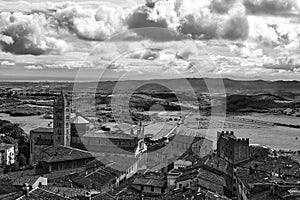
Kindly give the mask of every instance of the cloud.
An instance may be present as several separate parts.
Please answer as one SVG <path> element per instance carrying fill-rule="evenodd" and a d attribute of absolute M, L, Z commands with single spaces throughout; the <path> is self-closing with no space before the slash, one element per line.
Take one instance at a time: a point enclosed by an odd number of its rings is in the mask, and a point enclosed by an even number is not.
<path fill-rule="evenodd" d="M 39 70 L 44 68 L 40 65 L 27 65 L 23 67 L 26 69 L 33 70 Z"/>
<path fill-rule="evenodd" d="M 62 62 L 44 63 L 38 63 L 24 66 L 25 69 L 30 69 L 34 70 L 39 69 L 72 69 L 87 68 L 91 68 L 95 69 L 100 68 L 94 64 L 88 61 L 64 61 L 66 62 Z"/>
<path fill-rule="evenodd" d="M 71 31 L 75 33 L 79 38 L 87 40 L 93 40 L 100 41 L 108 39 L 112 35 L 125 29 L 124 21 L 127 15 L 127 10 L 120 8 L 111 7 L 104 5 L 100 6 L 95 9 L 89 8 L 84 8 L 83 6 L 73 3 L 66 3 L 59 6 L 57 6 L 56 12 L 53 14 L 54 18 L 59 24 L 61 26 L 66 28 Z"/>
<path fill-rule="evenodd" d="M 275 58 L 268 57 L 265 61 L 263 66 L 268 69 L 275 69 L 280 70 L 293 71 L 300 68 L 300 57 L 284 55 L 281 55 Z"/>
<path fill-rule="evenodd" d="M 186 34 L 190 34 L 194 38 L 202 39 L 206 39 L 223 38 L 233 40 L 246 39 L 248 35 L 249 27 L 247 18 L 245 10 L 242 4 L 236 3 L 226 12 L 229 12 L 225 15 L 221 15 L 214 13 L 209 7 L 201 7 L 198 11 L 185 16 L 182 19 L 182 33 Z"/>
<path fill-rule="evenodd" d="M 1 28 L 0 37 L 0 46 L 3 51 L 12 53 L 17 54 L 27 54 L 38 55 L 54 53 L 55 54 L 60 54 L 64 52 L 68 47 L 67 43 L 62 40 L 46 35 L 47 31 L 44 26 L 47 22 L 45 16 L 36 14 L 28 15 L 23 14 L 18 12 L 14 13 L 2 12 L 0 15 L 0 24 Z"/>
<path fill-rule="evenodd" d="M 275 14 L 287 12 L 291 11 L 297 7 L 297 0 L 244 0 L 244 4 L 247 9 L 248 12 L 254 14 Z"/>
<path fill-rule="evenodd" d="M 223 14 L 228 12 L 233 6 L 236 2 L 236 0 L 212 0 L 210 6 L 211 10 L 212 10 L 218 13 L 222 13 Z"/>
<path fill-rule="evenodd" d="M 16 64 L 14 62 L 5 60 L 6 61 L 2 61 L 0 64 L 2 66 L 15 66 Z"/>
<path fill-rule="evenodd" d="M 230 51 L 230 52 L 234 53 L 235 56 L 238 56 L 244 58 L 251 58 L 260 57 L 264 55 L 262 49 L 257 47 L 258 46 L 254 43 L 237 43 L 229 45 Z"/>
<path fill-rule="evenodd" d="M 155 52 L 148 49 L 144 49 L 146 50 L 142 50 L 131 53 L 128 55 L 127 56 L 128 58 L 137 59 L 152 60 L 159 58 L 159 52 Z"/>

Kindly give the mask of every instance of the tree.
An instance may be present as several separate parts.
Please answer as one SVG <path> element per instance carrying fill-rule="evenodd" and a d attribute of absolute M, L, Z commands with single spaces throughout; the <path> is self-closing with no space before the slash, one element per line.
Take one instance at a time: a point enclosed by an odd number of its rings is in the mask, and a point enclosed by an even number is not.
<path fill-rule="evenodd" d="M 6 123 L 0 129 L 0 134 L 4 134 L 6 137 L 10 137 L 17 141 L 18 142 L 20 146 L 26 144 L 29 140 L 28 136 L 24 131 L 22 128 L 20 128 L 18 124 Z"/>
<path fill-rule="evenodd" d="M 27 160 L 23 153 L 19 155 L 18 158 L 19 166 L 21 166 L 21 167 L 26 165 L 27 164 Z"/>
<path fill-rule="evenodd" d="M 9 136 L 6 136 L 2 138 L 2 142 L 9 144 L 16 144 L 16 140 L 13 138 Z"/>

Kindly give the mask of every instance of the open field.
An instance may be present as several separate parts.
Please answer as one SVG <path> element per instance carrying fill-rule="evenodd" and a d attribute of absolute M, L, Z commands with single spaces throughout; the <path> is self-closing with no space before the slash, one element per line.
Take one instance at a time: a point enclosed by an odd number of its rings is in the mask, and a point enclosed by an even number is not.
<path fill-rule="evenodd" d="M 52 119 L 43 119 L 43 116 L 35 116 L 17 117 L 13 117 L 7 114 L 1 113 L 0 114 L 0 119 L 3 120 L 7 120 L 13 123 L 19 124 L 22 129 L 28 134 L 29 134 L 30 130 L 40 127 L 48 127 L 48 124 L 52 122 Z"/>
<path fill-rule="evenodd" d="M 286 150 L 299 150 L 300 148 L 300 137 L 299 130 L 297 129 L 288 128 L 284 127 L 274 127 L 270 128 L 260 128 L 253 130 L 255 129 L 229 129 L 226 131 L 234 131 L 235 135 L 238 137 L 246 138 L 250 138 L 250 144 L 257 144 L 273 148 L 279 150 L 279 149 Z M 222 130 L 221 129 L 214 129 L 200 129 L 199 131 L 209 139 L 213 141 L 216 146 L 217 135 L 217 131 L 218 131 Z"/>
<path fill-rule="evenodd" d="M 252 119 L 255 120 L 261 120 L 276 123 L 291 124 L 296 125 L 300 125 L 300 117 L 289 116 L 285 115 L 276 115 L 268 114 L 252 113 L 254 114 L 242 116 L 242 118 Z"/>
<path fill-rule="evenodd" d="M 217 138 L 217 132 L 222 130 L 227 131 L 234 131 L 236 136 L 244 138 L 250 138 L 250 144 L 257 144 L 270 147 L 277 150 L 281 149 L 288 150 L 300 150 L 300 131 L 299 129 L 284 127 L 265 125 L 261 123 L 252 123 L 240 121 L 235 121 L 231 120 L 232 116 L 226 118 L 225 123 L 221 122 L 225 119 L 222 117 L 213 117 L 212 121 L 210 122 L 210 118 L 206 116 L 190 115 L 186 121 L 185 125 L 186 125 L 190 128 L 197 129 L 198 124 L 199 120 L 202 124 L 207 124 L 206 128 L 202 128 L 198 129 L 198 132 L 205 136 L 216 144 Z M 283 123 L 299 123 L 299 118 L 286 116 L 266 115 L 242 116 L 243 118 L 266 121 L 270 122 Z M 171 116 L 177 113 L 171 112 L 170 115 Z M 209 121 L 210 123 L 212 123 L 208 130 Z M 234 116 L 237 117 L 241 117 L 241 116 Z"/>

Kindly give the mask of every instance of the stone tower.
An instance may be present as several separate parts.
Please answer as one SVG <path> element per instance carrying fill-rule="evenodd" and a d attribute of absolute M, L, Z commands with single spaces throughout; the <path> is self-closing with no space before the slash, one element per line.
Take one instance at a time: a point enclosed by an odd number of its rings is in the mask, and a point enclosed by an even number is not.
<path fill-rule="evenodd" d="M 218 157 L 222 158 L 228 161 L 233 164 L 237 164 L 244 161 L 248 160 L 250 158 L 249 139 L 250 138 L 245 138 L 239 139 L 241 138 L 236 138 L 233 131 L 221 131 L 223 132 L 218 132 L 217 149 L 217 153 Z"/>
<path fill-rule="evenodd" d="M 71 141 L 70 120 L 70 111 L 69 104 L 66 97 L 63 92 L 62 90 L 60 94 L 56 100 L 55 98 L 53 109 L 53 119 L 54 145 L 57 145 L 70 146 Z"/>

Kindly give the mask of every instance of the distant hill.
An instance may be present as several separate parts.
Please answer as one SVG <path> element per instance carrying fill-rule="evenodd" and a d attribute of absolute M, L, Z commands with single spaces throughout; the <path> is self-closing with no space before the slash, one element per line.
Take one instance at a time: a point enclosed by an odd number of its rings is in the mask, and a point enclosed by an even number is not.
<path fill-rule="evenodd" d="M 227 92 L 232 93 L 239 91 L 252 91 L 256 93 L 281 92 L 300 93 L 300 81 L 266 81 L 260 80 L 248 81 L 244 81 L 228 79 L 224 79 L 220 82 L 220 79 L 208 78 L 192 78 L 188 79 L 170 79 L 168 80 L 164 79 L 150 80 L 144 81 L 140 80 L 130 81 L 121 81 L 123 87 L 128 87 L 136 85 L 142 85 L 148 83 L 139 89 L 141 90 L 153 90 L 157 92 L 164 91 L 166 87 L 175 89 L 178 91 L 183 91 L 191 86 L 195 91 L 199 91 L 203 92 L 208 91 L 207 85 L 211 86 L 216 89 L 222 87 L 222 82 L 225 87 Z M 99 88 L 106 88 L 113 87 L 116 82 L 113 81 L 109 82 L 99 82 Z"/>
<path fill-rule="evenodd" d="M 264 112 L 270 110 L 268 109 L 277 108 L 288 108 L 299 107 L 299 103 L 293 102 L 294 101 L 289 101 L 286 99 L 282 97 L 270 94 L 248 95 L 239 95 L 233 94 L 235 95 L 231 95 L 227 96 L 227 111 L 230 112 Z"/>
<path fill-rule="evenodd" d="M 116 85 L 117 84 L 121 85 L 124 88 L 128 88 L 137 89 L 136 86 L 143 86 L 138 88 L 139 91 L 153 91 L 157 92 L 176 91 L 189 91 L 191 87 L 196 92 L 208 92 L 207 84 L 214 92 L 218 92 L 224 86 L 228 94 L 258 94 L 271 93 L 269 94 L 292 98 L 300 94 L 300 81 L 270 81 L 258 80 L 248 81 L 227 79 L 221 79 L 223 80 L 212 78 L 188 78 L 186 79 L 167 79 L 145 80 L 130 80 L 118 82 L 116 81 L 108 81 L 96 83 L 94 82 L 85 82 L 77 83 L 76 86 L 85 89 L 87 88 L 90 89 L 95 86 L 98 86 L 97 91 L 111 93 Z M 56 88 L 60 90 L 62 88 L 71 92 L 73 89 L 73 84 L 75 83 L 69 82 L 24 82 L 0 82 L 0 86 L 11 87 L 25 87 L 48 86 L 52 89 Z"/>

